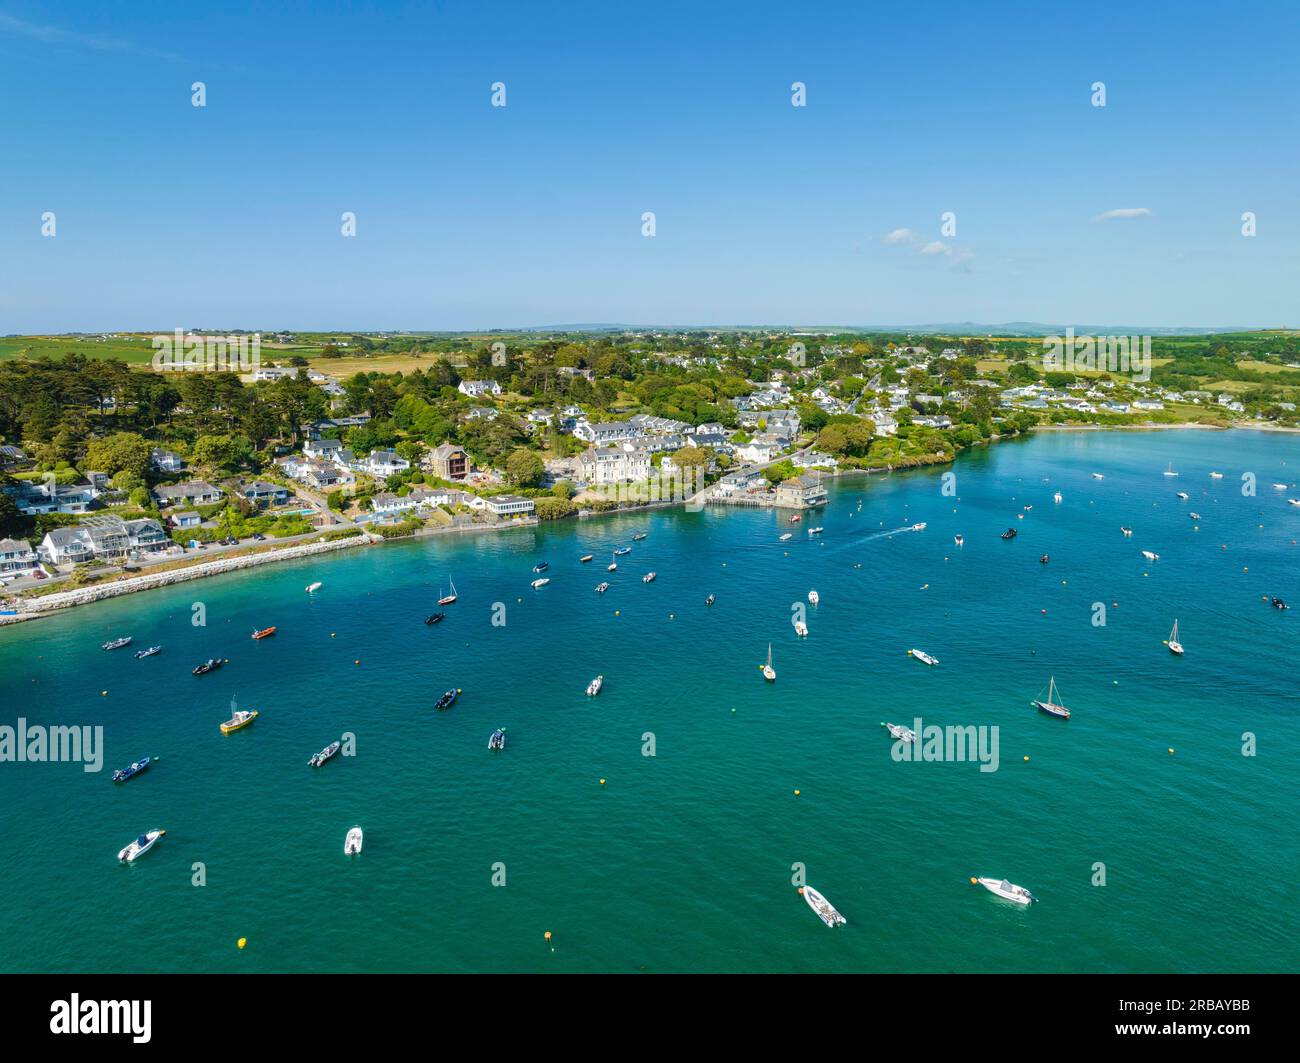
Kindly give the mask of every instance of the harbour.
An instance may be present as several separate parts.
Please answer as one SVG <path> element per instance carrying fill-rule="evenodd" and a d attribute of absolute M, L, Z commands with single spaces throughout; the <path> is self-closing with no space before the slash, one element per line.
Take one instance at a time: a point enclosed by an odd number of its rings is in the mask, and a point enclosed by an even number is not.
<path fill-rule="evenodd" d="M 1284 839 L 1297 824 L 1283 762 L 1300 744 L 1290 659 L 1291 615 L 1260 598 L 1296 595 L 1296 517 L 1283 498 L 1242 496 L 1239 473 L 1290 481 L 1300 442 L 1255 433 L 1189 432 L 1152 434 L 1052 433 L 962 455 L 950 497 L 937 469 L 828 482 L 823 535 L 778 541 L 789 526 L 780 510 L 708 507 L 342 551 L 74 609 L 0 636 L 0 723 L 102 725 L 104 763 L 119 768 L 149 754 L 162 760 L 124 787 L 75 763 L 0 764 L 0 797 L 25 825 L 0 873 L 5 970 L 422 971 L 722 971 L 1287 970 L 1299 925 L 1284 898 L 1300 867 Z M 998 769 L 942 760 L 897 764 L 880 720 L 999 729 Z M 829 934 L 791 886 L 797 864 L 848 923 Z M 973 875 L 1022 884 L 1040 903 L 1012 908 L 969 884 Z M 632 547 L 602 596 L 579 559 Z M 1051 674 L 1066 693 L 1073 718 L 1053 721 L 1030 705 Z M 161 823 L 168 836 L 136 864 L 118 866 L 117 847 Z M 1196 531 L 1162 472 L 1172 460 L 1204 521 Z M 146 663 L 99 646 L 125 635 L 164 652 Z M 303 761 L 348 732 L 357 745 L 314 772 Z M 221 736 L 232 702 L 261 712 L 255 725 Z M 821 597 L 801 639 L 789 619 L 813 586 Z M 441 624 L 423 624 L 451 576 L 458 596 Z M 365 852 L 344 860 L 344 834 L 359 823 Z M 527 587 L 541 558 L 553 582 L 537 595 Z M 230 662 L 201 680 L 189 671 L 208 658 Z M 921 646 L 942 663 L 921 668 L 907 649 Z M 1164 646 L 1176 617 L 1185 657 Z M 440 691 L 459 691 L 451 711 L 434 710 Z M 776 681 L 757 672 L 771 642 Z M 508 748 L 484 749 L 496 729 L 510 734 Z M 1260 756 L 1243 756 L 1244 733 L 1258 737 Z M 1144 562 L 1138 538 L 1162 559 Z"/>

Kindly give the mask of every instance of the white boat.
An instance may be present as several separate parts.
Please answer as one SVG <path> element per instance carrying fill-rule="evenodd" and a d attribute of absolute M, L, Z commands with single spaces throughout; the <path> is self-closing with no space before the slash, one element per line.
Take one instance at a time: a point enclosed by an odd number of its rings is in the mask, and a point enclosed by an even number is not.
<path fill-rule="evenodd" d="M 531 586 L 535 589 L 541 588 L 550 582 L 549 578 L 542 577 L 531 581 Z"/>
<path fill-rule="evenodd" d="M 1171 633 L 1167 641 L 1168 649 L 1174 654 L 1180 656 L 1184 654 L 1184 649 L 1178 638 L 1178 621 L 1175 619 Z"/>
<path fill-rule="evenodd" d="M 1191 520 L 1198 521 L 1201 519 L 1201 515 L 1195 511 L 1191 511 L 1188 515 Z"/>
<path fill-rule="evenodd" d="M 1223 475 L 1221 472 L 1213 471 L 1209 474 L 1212 479 L 1222 479 Z"/>
<path fill-rule="evenodd" d="M 1286 483 L 1273 482 L 1272 487 L 1275 489 L 1281 490 L 1285 490 L 1289 485 Z"/>
<path fill-rule="evenodd" d="M 809 591 L 807 597 L 810 604 L 817 606 L 820 600 L 818 592 L 814 589 Z"/>
<path fill-rule="evenodd" d="M 1181 500 L 1188 500 L 1189 496 L 1187 492 L 1183 492 L 1179 491 L 1181 492 L 1177 492 L 1177 497 Z"/>
<path fill-rule="evenodd" d="M 595 696 L 599 694 L 603 686 L 603 675 L 598 675 L 587 685 L 586 692 L 587 696 Z"/>
<path fill-rule="evenodd" d="M 909 655 L 927 665 L 934 666 L 939 663 L 938 659 L 927 653 L 918 649 L 913 648 L 908 651 Z"/>
<path fill-rule="evenodd" d="M 954 536 L 954 543 L 960 547 L 964 546 L 964 535 L 958 534 Z"/>
<path fill-rule="evenodd" d="M 997 896 L 1009 901 L 1023 905 L 1027 905 L 1038 900 L 1028 890 L 1012 883 L 1005 879 L 998 879 L 981 877 L 973 880 Z"/>
<path fill-rule="evenodd" d="M 447 605 L 455 603 L 458 598 L 458 594 L 454 585 L 454 580 L 450 582 L 450 592 L 446 595 L 441 595 L 441 589 L 437 604 L 442 605 Z"/>
<path fill-rule="evenodd" d="M 788 541 L 793 538 L 793 533 L 786 532 L 779 536 L 779 541 L 783 542 Z"/>
<path fill-rule="evenodd" d="M 1152 561 L 1159 561 L 1159 555 L 1151 551 L 1145 550 L 1141 551 L 1143 557 L 1147 560 Z"/>
<path fill-rule="evenodd" d="M 927 522 L 922 522 L 912 525 L 910 530 L 917 531 L 921 531 L 925 530 L 927 526 Z"/>
<path fill-rule="evenodd" d="M 607 571 L 612 572 L 617 571 L 617 562 L 612 561 L 607 567 Z"/>
<path fill-rule="evenodd" d="M 917 737 L 915 731 L 902 725 L 898 725 L 887 722 L 881 725 L 886 728 L 893 739 L 909 744 L 914 743 Z"/>
<path fill-rule="evenodd" d="M 153 847 L 157 840 L 167 832 L 163 829 L 155 829 L 140 835 L 127 846 L 118 852 L 118 858 L 120 862 L 130 863 Z"/>
<path fill-rule="evenodd" d="M 597 593 L 603 593 L 609 588 L 610 584 L 607 582 L 602 582 L 595 587 Z"/>
<path fill-rule="evenodd" d="M 846 925 L 847 921 L 816 889 L 805 885 L 802 889 L 803 895 L 809 906 L 827 926 L 833 928 L 838 925 Z"/>
<path fill-rule="evenodd" d="M 1176 477 L 1179 475 L 1173 468 L 1171 461 L 1168 467 L 1164 472 L 1163 475 L 1167 477 Z"/>
<path fill-rule="evenodd" d="M 792 623 L 798 637 L 806 637 L 808 634 L 807 624 L 802 621 L 797 620 Z"/>
<path fill-rule="evenodd" d="M 355 826 L 349 830 L 345 839 L 344 850 L 345 855 L 354 855 L 358 854 L 362 851 L 363 839 L 363 832 L 361 826 Z"/>
<path fill-rule="evenodd" d="M 762 666 L 762 672 L 765 679 L 770 682 L 776 680 L 776 674 L 772 666 L 772 650 L 770 642 L 766 664 Z"/>
<path fill-rule="evenodd" d="M 1289 498 L 1288 501 L 1290 505 L 1296 506 L 1300 506 L 1300 499 L 1294 498 Z"/>
<path fill-rule="evenodd" d="M 1054 675 L 1049 678 L 1049 685 L 1046 698 L 1039 697 L 1033 700 L 1032 704 L 1040 711 L 1055 717 L 1068 720 L 1071 715 L 1070 710 L 1059 701 L 1055 700 L 1059 696 L 1055 690 Z"/>
<path fill-rule="evenodd" d="M 1063 496 L 1059 490 L 1054 493 L 1053 498 L 1054 502 L 1059 504 L 1062 500 Z"/>
<path fill-rule="evenodd" d="M 825 530 L 822 526 L 817 526 L 808 529 L 808 533 L 810 536 L 820 534 Z"/>
<path fill-rule="evenodd" d="M 1131 537 L 1132 533 L 1132 528 L 1127 526 L 1121 526 L 1121 531 L 1125 537 Z"/>
<path fill-rule="evenodd" d="M 654 581 L 657 575 L 655 571 L 650 571 L 643 576 L 642 579 L 643 583 L 649 583 Z"/>
<path fill-rule="evenodd" d="M 1099 473 L 1091 473 L 1092 478 L 1099 480 L 1104 480 L 1104 475 Z"/>
<path fill-rule="evenodd" d="M 307 593 L 313 593 L 323 585 L 319 580 L 308 585 L 305 589 Z"/>

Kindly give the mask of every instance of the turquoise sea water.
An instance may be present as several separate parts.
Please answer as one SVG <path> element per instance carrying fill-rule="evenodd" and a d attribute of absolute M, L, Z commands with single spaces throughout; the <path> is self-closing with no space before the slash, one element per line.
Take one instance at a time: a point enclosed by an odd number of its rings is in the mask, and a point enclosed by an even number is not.
<path fill-rule="evenodd" d="M 1269 484 L 1300 478 L 1300 437 L 1194 432 L 1045 434 L 966 455 L 954 466 L 956 498 L 942 494 L 943 469 L 839 481 L 827 507 L 790 529 L 781 513 L 709 507 L 361 549 L 117 599 L 0 632 L 0 721 L 103 725 L 107 755 L 100 775 L 71 764 L 0 764 L 6 843 L 0 874 L 0 971 L 1275 971 L 1296 969 L 1300 722 L 1293 653 L 1300 611 L 1300 510 Z M 894 763 L 881 721 L 912 722 L 998 726 L 1000 769 L 982 774 L 973 763 Z M 796 861 L 849 921 L 833 933 L 814 917 L 790 883 Z M 1007 876 L 1041 898 L 1025 910 L 969 884 L 970 875 Z M 1031 710 L 1051 672 L 1074 718 L 1064 723 Z M 356 734 L 357 754 L 310 770 L 306 758 L 345 731 Z M 130 868 L 114 856 L 137 833 L 160 826 L 169 834 Z M 422 624 L 449 575 L 461 594 L 440 626 Z M 115 787 L 110 771 L 146 754 L 164 758 L 144 776 Z M 262 715 L 248 730 L 222 737 L 231 700 Z M 818 589 L 804 641 L 791 629 L 791 607 Z M 365 827 L 364 854 L 345 859 L 342 839 L 353 823 Z M 607 575 L 610 551 L 641 530 L 648 536 Z M 222 672 L 196 679 L 189 669 L 213 654 L 232 659 Z M 1187 656 L 1175 660 L 1162 645 L 1176 616 Z M 454 684 L 465 692 L 449 713 L 431 710 L 438 693 Z M 771 641 L 778 682 L 766 685 L 757 670 Z M 106 654 L 98 644 L 121 633 L 135 636 L 131 649 Z M 530 589 L 536 560 L 550 560 L 550 586 Z M 509 729 L 504 753 L 485 749 L 494 727 Z M 905 655 L 915 645 L 941 658 L 929 669 Z M 1291 598 L 1297 609 L 1275 611 L 1260 596 Z M 255 644 L 248 632 L 272 623 L 280 633 Z M 193 602 L 205 603 L 207 627 L 191 626 Z M 583 694 L 597 672 L 607 679 L 598 699 Z M 1257 735 L 1258 756 L 1241 755 L 1245 731 Z M 132 651 L 157 642 L 164 652 L 141 662 Z M 1242 496 L 1242 473 L 1256 475 L 1258 495 Z M 1107 604 L 1106 626 L 1093 626 L 1093 602 Z M 205 865 L 207 885 L 191 885 L 194 862 Z M 880 535 L 923 520 L 926 531 Z"/>

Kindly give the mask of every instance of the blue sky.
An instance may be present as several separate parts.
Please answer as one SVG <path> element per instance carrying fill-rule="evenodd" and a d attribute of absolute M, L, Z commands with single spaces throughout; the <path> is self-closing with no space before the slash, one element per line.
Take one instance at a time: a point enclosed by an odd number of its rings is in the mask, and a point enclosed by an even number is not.
<path fill-rule="evenodd" d="M 1295 59 L 1300 17 L 1289 4 L 1226 5 L 1032 4 L 517 4 L 505 2 L 307 4 L 0 3 L 0 332 L 193 327 L 470 329 L 589 322 L 646 324 L 890 324 L 977 321 L 1199 326 L 1300 324 L 1300 150 Z M 207 84 L 207 107 L 191 107 L 191 82 Z M 357 237 L 340 236 L 342 212 L 356 212 Z M 790 106 L 792 82 L 807 84 L 807 107 Z M 1258 236 L 1241 236 L 1242 212 L 1256 212 Z M 490 106 L 491 84 L 506 83 L 507 107 Z M 57 236 L 41 237 L 42 212 L 56 212 Z M 1107 107 L 1091 106 L 1093 82 L 1106 82 Z M 656 212 L 657 235 L 641 236 L 642 212 Z M 942 212 L 956 213 L 956 236 L 940 235 Z M 1096 220 L 1109 211 L 1142 209 L 1142 216 Z"/>

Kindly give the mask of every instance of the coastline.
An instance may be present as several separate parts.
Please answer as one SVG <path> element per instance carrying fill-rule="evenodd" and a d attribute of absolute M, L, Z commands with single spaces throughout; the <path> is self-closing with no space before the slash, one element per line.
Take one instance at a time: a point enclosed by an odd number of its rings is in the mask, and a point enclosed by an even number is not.
<path fill-rule="evenodd" d="M 22 600 L 27 607 L 12 615 L 0 615 L 0 629 L 82 605 L 272 563 L 364 545 L 380 545 L 449 534 L 470 534 L 534 528 L 544 522 L 535 519 L 526 522 L 458 527 L 421 528 L 410 535 L 387 539 L 365 531 L 353 537 L 297 545 L 267 552 L 200 563 L 189 568 L 131 577 L 110 583 L 55 592 L 39 598 Z M 1183 422 L 1172 424 L 1116 425 L 1036 425 L 1029 432 L 1128 432 L 1199 429 L 1221 431 L 1236 429 L 1300 435 L 1300 428 L 1246 422 L 1227 426 Z M 898 465 L 863 468 L 839 468 L 831 475 L 836 479 L 853 475 L 874 475 L 953 464 L 962 451 L 950 457 L 934 457 Z M 623 509 L 579 513 L 568 519 L 588 520 L 687 505 L 685 501 L 658 500 Z M 975 445 L 991 447 L 999 442 L 1023 436 L 994 436 Z"/>

